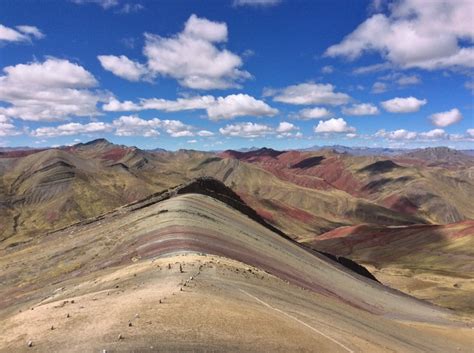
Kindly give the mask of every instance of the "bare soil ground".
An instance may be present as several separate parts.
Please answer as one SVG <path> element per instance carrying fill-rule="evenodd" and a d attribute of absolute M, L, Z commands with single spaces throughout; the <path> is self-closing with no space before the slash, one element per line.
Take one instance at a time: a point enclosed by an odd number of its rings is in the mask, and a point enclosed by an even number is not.
<path fill-rule="evenodd" d="M 363 265 L 378 278 L 377 279 L 387 286 L 398 289 L 417 298 L 422 299 L 453 310 L 462 317 L 474 317 L 474 300 L 473 296 L 474 290 L 474 280 L 470 277 L 458 277 L 451 274 L 443 275 L 423 272 L 417 273 L 410 269 L 406 269 L 394 266 L 379 268 L 367 264 Z"/>
<path fill-rule="evenodd" d="M 396 321 L 388 318 L 377 316 L 341 303 L 336 300 L 289 284 L 263 271 L 229 259 L 189 253 L 140 262 L 102 273 L 91 282 L 73 281 L 65 288 L 31 307 L 24 307 L 18 312 L 0 315 L 0 352 L 102 352 L 104 348 L 108 352 L 201 352 L 224 351 L 270 352 L 448 352 L 453 351 L 470 352 L 474 331 L 465 325 L 437 325 Z M 31 339 L 32 347 L 26 345 Z M 178 269 L 181 264 L 183 273 Z"/>

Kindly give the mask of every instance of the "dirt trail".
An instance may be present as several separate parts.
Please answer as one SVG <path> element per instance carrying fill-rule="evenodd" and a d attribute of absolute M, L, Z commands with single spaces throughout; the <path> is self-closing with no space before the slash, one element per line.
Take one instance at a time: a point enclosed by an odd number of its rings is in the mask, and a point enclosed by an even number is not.
<path fill-rule="evenodd" d="M 265 351 L 284 352 L 293 351 L 314 352 L 314 347 L 318 347 L 318 352 L 344 353 L 351 352 L 405 352 L 447 352 L 454 346 L 458 352 L 470 352 L 469 342 L 474 338 L 473 330 L 446 326 L 402 323 L 368 313 L 341 303 L 334 299 L 291 285 L 261 270 L 236 261 L 214 256 L 186 253 L 158 259 L 141 261 L 99 274 L 92 283 L 84 282 L 79 278 L 52 301 L 49 297 L 43 303 L 2 318 L 0 325 L 0 352 L 100 352 L 105 349 L 109 352 L 131 352 L 236 351 L 259 352 Z M 33 343 L 33 347 L 26 347 L 29 340 Z"/>

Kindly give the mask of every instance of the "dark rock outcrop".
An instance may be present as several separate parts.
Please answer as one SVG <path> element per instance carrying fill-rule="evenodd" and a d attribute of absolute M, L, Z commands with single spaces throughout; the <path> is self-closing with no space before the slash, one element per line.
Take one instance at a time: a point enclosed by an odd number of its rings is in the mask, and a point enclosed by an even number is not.
<path fill-rule="evenodd" d="M 363 266 L 350 259 L 341 256 L 337 256 L 332 254 L 320 251 L 317 252 L 321 254 L 340 264 L 358 274 L 365 277 L 380 283 L 374 275 Z"/>

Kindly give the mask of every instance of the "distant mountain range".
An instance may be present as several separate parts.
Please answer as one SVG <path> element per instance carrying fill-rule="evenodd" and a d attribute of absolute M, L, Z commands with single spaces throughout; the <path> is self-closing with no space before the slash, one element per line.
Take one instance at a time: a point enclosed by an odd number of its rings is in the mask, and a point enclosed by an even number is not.
<path fill-rule="evenodd" d="M 411 152 L 427 150 L 435 151 L 439 150 L 440 151 L 447 150 L 458 151 L 465 154 L 469 155 L 474 156 L 474 149 L 470 149 L 456 150 L 451 148 L 445 147 L 432 147 L 415 149 L 399 148 L 370 147 L 351 147 L 340 145 L 329 145 L 325 146 L 315 146 L 299 150 L 304 151 L 317 151 L 321 150 L 330 149 L 340 153 L 348 153 L 353 155 L 364 156 L 375 156 L 380 155 L 393 156 L 403 154 L 411 153 Z"/>
<path fill-rule="evenodd" d="M 448 150 L 460 152 L 470 156 L 474 156 L 474 149 L 464 149 L 458 150 L 446 147 L 433 147 L 413 149 L 407 148 L 370 147 L 352 147 L 341 145 L 332 145 L 316 146 L 306 148 L 296 149 L 295 150 L 304 152 L 309 151 L 332 150 L 339 153 L 347 153 L 356 156 L 393 156 L 421 151 L 433 151 L 427 153 L 438 153 L 441 157 L 443 152 Z M 0 147 L 0 152 L 23 151 L 41 149 L 39 150 L 47 149 L 47 147 L 36 148 L 27 146 L 22 146 L 18 147 Z M 253 146 L 238 149 L 234 151 L 241 152 L 249 152 L 261 149 L 266 147 L 257 147 Z M 78 143 L 77 145 L 93 144 L 102 142 L 106 139 L 98 139 L 83 143 Z M 158 147 L 151 149 L 145 149 L 149 152 L 168 152 L 168 150 Z M 217 153 L 224 152 L 221 150 L 208 151 Z"/>

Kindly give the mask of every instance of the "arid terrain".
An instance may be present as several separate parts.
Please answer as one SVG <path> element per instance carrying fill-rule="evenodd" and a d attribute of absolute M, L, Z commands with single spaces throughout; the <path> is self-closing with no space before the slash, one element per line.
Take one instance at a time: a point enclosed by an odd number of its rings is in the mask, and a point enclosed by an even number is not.
<path fill-rule="evenodd" d="M 0 158 L 1 229 L 0 248 L 0 351 L 76 352 L 211 351 L 304 351 L 339 352 L 471 352 L 473 339 L 474 209 L 473 157 L 448 149 L 422 150 L 394 156 L 358 156 L 331 150 L 309 151 L 279 151 L 263 149 L 248 152 L 150 151 L 112 144 L 103 139 L 64 148 L 2 152 Z"/>
<path fill-rule="evenodd" d="M 0 0 L 0 353 L 32 352 L 43 353 L 241 352 L 270 353 L 474 353 L 474 0 Z"/>

